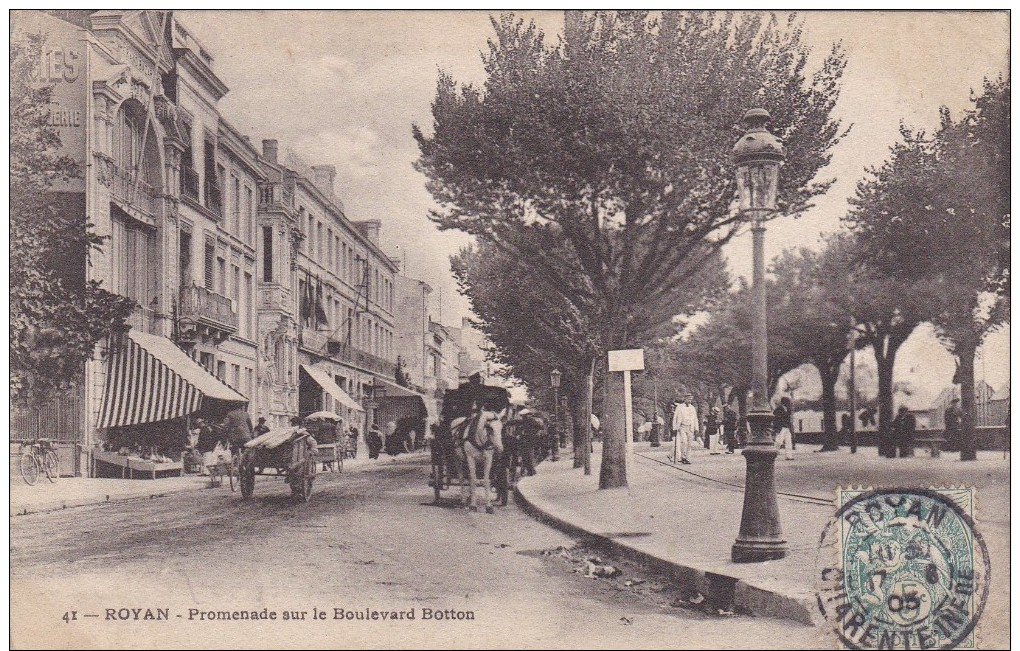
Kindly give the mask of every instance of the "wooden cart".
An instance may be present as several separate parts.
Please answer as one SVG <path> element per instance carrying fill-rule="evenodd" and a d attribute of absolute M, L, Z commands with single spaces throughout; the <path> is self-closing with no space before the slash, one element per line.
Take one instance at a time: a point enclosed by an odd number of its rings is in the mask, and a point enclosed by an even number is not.
<path fill-rule="evenodd" d="M 317 454 L 315 439 L 307 432 L 296 433 L 291 429 L 265 434 L 247 443 L 241 457 L 240 472 L 240 485 L 242 498 L 247 499 L 253 497 L 256 475 L 263 474 L 269 469 L 275 470 L 276 475 L 285 477 L 295 498 L 305 502 L 309 501 L 313 482 L 316 474 Z"/>

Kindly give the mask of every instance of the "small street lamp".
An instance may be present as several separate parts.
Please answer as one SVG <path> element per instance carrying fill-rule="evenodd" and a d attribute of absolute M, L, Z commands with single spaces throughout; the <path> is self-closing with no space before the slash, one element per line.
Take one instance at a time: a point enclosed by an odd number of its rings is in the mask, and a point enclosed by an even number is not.
<path fill-rule="evenodd" d="M 752 220 L 753 253 L 752 324 L 751 342 L 752 356 L 752 401 L 747 417 L 751 431 L 750 441 L 743 451 L 746 461 L 746 475 L 743 507 L 739 534 L 732 548 L 731 557 L 734 562 L 756 562 L 783 558 L 788 552 L 788 546 L 782 536 L 774 478 L 774 466 L 778 451 L 774 448 L 773 417 L 767 390 L 768 383 L 764 241 L 764 220 L 777 209 L 779 168 L 786 157 L 782 145 L 765 127 L 770 119 L 769 113 L 762 108 L 748 110 L 744 118 L 747 130 L 734 147 L 733 152 L 737 165 L 737 189 L 740 212 Z"/>
<path fill-rule="evenodd" d="M 558 369 L 554 369 L 550 375 L 550 384 L 554 392 L 554 427 L 552 447 L 552 461 L 559 461 L 559 449 L 560 445 L 559 434 L 559 403 L 558 390 L 560 386 L 562 373 Z"/>

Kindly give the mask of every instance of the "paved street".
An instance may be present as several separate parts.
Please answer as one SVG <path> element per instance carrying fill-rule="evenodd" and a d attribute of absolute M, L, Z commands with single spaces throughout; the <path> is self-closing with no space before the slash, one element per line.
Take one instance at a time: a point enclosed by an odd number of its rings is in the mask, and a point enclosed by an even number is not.
<path fill-rule="evenodd" d="M 584 578 L 559 553 L 541 554 L 576 542 L 510 506 L 493 516 L 430 506 L 425 459 L 419 456 L 357 468 L 341 475 L 319 475 L 311 503 L 294 505 L 282 480 L 260 479 L 254 501 L 243 502 L 226 488 L 192 491 L 157 498 L 12 518 L 12 587 L 20 596 L 12 606 L 12 640 L 61 647 L 217 647 L 228 643 L 238 647 L 377 647 L 413 646 L 530 648 L 547 647 L 806 647 L 818 645 L 816 630 L 795 623 L 761 618 L 719 616 L 669 605 L 679 597 L 638 569 L 623 564 L 624 576 L 614 580 Z M 278 621 L 190 622 L 189 611 L 259 611 L 276 611 Z M 335 607 L 347 610 L 415 611 L 415 621 L 333 620 Z M 106 621 L 109 608 L 132 618 L 134 608 L 169 609 L 169 621 Z M 425 610 L 474 612 L 473 621 L 424 621 Z M 306 611 L 305 620 L 280 624 L 284 611 Z M 649 579 L 638 588 L 624 586 L 626 577 Z M 77 621 L 63 623 L 63 614 L 77 610 Z M 326 612 L 326 620 L 313 620 L 315 607 Z"/>

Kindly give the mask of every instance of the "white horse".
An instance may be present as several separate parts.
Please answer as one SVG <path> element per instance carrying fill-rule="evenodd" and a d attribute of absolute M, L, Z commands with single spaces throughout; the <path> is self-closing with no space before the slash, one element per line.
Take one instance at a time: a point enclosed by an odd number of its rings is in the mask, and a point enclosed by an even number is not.
<path fill-rule="evenodd" d="M 455 438 L 455 450 L 458 458 L 466 465 L 467 473 L 462 490 L 462 501 L 471 511 L 478 511 L 475 499 L 475 486 L 479 466 L 483 472 L 482 487 L 486 513 L 494 513 L 490 496 L 490 475 L 494 454 L 503 452 L 502 433 L 503 422 L 500 413 L 483 409 L 468 417 L 459 417 L 452 420 L 450 426 Z"/>

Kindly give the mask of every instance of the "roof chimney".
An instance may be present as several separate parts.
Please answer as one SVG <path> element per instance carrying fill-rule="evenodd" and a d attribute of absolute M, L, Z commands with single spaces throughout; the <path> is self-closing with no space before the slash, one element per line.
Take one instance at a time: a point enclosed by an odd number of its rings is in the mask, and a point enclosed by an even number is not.
<path fill-rule="evenodd" d="M 336 174 L 336 168 L 332 165 L 315 165 L 311 167 L 314 174 L 314 182 L 317 187 L 329 197 L 333 197 L 334 193 L 334 182 Z"/>
<path fill-rule="evenodd" d="M 271 163 L 276 164 L 278 161 L 278 141 L 275 139 L 263 139 L 262 141 L 263 157 Z"/>
<path fill-rule="evenodd" d="M 360 231 L 362 235 L 375 245 L 379 246 L 379 234 L 381 226 L 381 220 L 373 219 L 354 222 L 355 227 Z"/>

